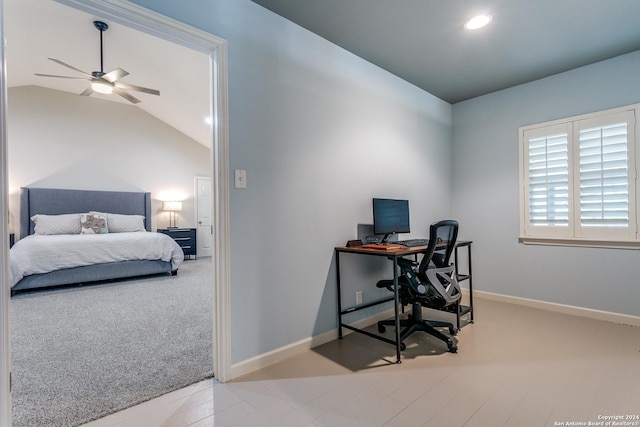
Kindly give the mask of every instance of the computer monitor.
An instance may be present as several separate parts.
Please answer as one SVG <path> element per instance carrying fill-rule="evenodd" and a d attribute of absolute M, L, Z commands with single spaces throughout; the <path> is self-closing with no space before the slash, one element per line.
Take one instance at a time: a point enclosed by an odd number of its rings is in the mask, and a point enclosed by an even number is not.
<path fill-rule="evenodd" d="M 408 200 L 373 198 L 373 210 L 374 234 L 379 235 L 384 235 L 381 243 L 385 243 L 390 235 L 400 233 L 410 233 L 409 204 Z"/>

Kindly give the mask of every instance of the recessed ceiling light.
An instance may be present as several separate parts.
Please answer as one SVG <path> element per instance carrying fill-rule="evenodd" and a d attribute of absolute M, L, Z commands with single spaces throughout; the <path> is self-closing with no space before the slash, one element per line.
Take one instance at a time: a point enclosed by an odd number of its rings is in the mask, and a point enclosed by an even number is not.
<path fill-rule="evenodd" d="M 491 22 L 493 16 L 486 14 L 482 14 L 484 15 L 479 15 L 475 16 L 467 21 L 464 25 L 466 29 L 473 30 L 481 28 L 485 26 Z"/>

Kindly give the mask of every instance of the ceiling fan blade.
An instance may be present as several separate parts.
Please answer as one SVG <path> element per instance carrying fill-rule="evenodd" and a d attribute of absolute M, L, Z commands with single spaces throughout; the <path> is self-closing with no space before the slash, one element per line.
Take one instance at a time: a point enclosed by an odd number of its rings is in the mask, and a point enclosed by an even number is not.
<path fill-rule="evenodd" d="M 34 73 L 34 75 L 38 76 L 49 77 L 60 78 L 71 79 L 90 80 L 92 79 L 85 77 L 74 77 L 68 76 L 52 75 L 48 74 Z"/>
<path fill-rule="evenodd" d="M 93 90 L 90 84 L 83 92 L 78 95 L 83 96 L 89 96 L 95 92 Z"/>
<path fill-rule="evenodd" d="M 132 103 L 136 104 L 142 101 L 139 100 L 125 91 L 117 87 L 113 87 L 113 93 L 115 93 L 121 96 L 126 99 Z"/>
<path fill-rule="evenodd" d="M 52 58 L 47 58 L 50 60 L 66 67 L 81 73 L 85 75 L 90 78 L 93 76 L 91 74 L 74 67 L 63 62 L 59 60 Z"/>
<path fill-rule="evenodd" d="M 102 78 L 112 83 L 116 82 L 119 79 L 128 75 L 130 74 L 126 71 L 120 68 L 119 68 L 112 71 L 101 76 L 101 78 Z"/>
<path fill-rule="evenodd" d="M 129 84 L 127 83 L 117 82 L 113 84 L 115 85 L 113 86 L 123 89 L 138 91 L 154 95 L 160 95 L 160 92 L 157 90 L 143 87 Z"/>

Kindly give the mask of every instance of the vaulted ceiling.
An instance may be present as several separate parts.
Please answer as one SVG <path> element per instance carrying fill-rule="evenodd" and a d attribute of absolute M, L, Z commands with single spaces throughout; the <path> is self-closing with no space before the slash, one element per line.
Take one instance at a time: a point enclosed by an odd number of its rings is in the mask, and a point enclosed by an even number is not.
<path fill-rule="evenodd" d="M 130 73 L 118 81 L 159 90 L 160 96 L 133 91 L 129 92 L 141 101 L 134 106 L 143 110 L 204 145 L 210 146 L 210 126 L 204 120 L 209 117 L 210 73 L 208 56 L 112 22 L 107 22 L 109 29 L 103 33 L 104 67 L 105 73 L 120 67 Z M 89 84 L 87 80 L 65 79 L 35 76 L 34 73 L 81 77 L 80 73 L 46 58 L 54 58 L 88 73 L 100 70 L 100 34 L 92 22 L 99 18 L 49 0 L 4 0 L 8 87 L 34 85 L 79 94 L 83 92 Z M 92 97 L 134 105 L 120 96 L 94 93 Z"/>
<path fill-rule="evenodd" d="M 640 49 L 640 1 L 628 0 L 252 0 L 257 3 L 450 103 L 454 103 L 600 61 Z M 494 19 L 487 27 L 474 31 L 464 30 L 463 25 L 466 20 L 479 13 L 490 13 Z"/>

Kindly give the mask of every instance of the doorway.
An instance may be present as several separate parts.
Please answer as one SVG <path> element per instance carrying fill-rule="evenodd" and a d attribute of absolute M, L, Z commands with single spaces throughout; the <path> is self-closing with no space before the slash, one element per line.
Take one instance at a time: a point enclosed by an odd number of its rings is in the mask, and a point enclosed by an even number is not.
<path fill-rule="evenodd" d="M 211 110 L 216 126 L 211 133 L 211 174 L 213 178 L 211 205 L 213 234 L 212 251 L 214 297 L 212 304 L 214 311 L 214 371 L 217 379 L 224 382 L 230 379 L 229 322 L 229 260 L 228 153 L 227 70 L 226 41 L 128 2 L 119 0 L 58 0 L 63 4 L 195 50 L 205 53 L 209 56 L 213 92 Z M 3 273 L 0 277 L 1 292 L 0 297 L 0 372 L 2 376 L 0 387 L 0 426 L 11 424 L 9 329 L 8 244 L 0 246 L 0 261 Z M 2 156 L 0 179 L 3 189 L 0 195 L 0 218 L 3 224 L 0 228 L 0 238 L 8 242 L 7 224 L 8 220 L 6 114 L 6 82 L 4 72 L 0 77 L 0 89 L 2 96 L 0 102 L 0 122 L 2 131 L 0 135 L 0 152 Z M 5 62 L 4 45 L 0 49 L 0 61 Z M 0 21 L 0 30 L 4 36 L 4 25 Z"/>

